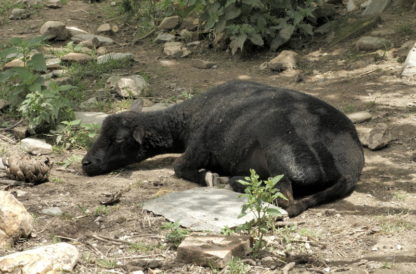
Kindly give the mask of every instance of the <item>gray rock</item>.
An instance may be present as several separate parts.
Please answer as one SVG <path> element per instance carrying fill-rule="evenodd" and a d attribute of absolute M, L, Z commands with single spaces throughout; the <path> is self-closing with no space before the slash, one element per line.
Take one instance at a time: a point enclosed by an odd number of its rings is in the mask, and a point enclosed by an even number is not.
<path fill-rule="evenodd" d="M 67 243 L 59 243 L 51 245 L 44 246 L 29 250 L 8 255 L 0 258 L 0 273 L 72 273 L 74 267 L 79 259 L 79 250 L 74 246 Z"/>
<path fill-rule="evenodd" d="M 197 59 L 196 59 L 192 61 L 192 66 L 196 68 L 202 69 L 206 69 L 215 68 L 216 66 L 216 64 L 214 62 L 208 61 Z"/>
<path fill-rule="evenodd" d="M 20 140 L 26 138 L 28 136 L 29 128 L 28 126 L 17 126 L 12 129 L 12 132 L 15 137 Z"/>
<path fill-rule="evenodd" d="M 233 257 L 244 257 L 249 253 L 250 247 L 250 236 L 218 236 L 214 235 L 210 236 L 205 236 L 191 235 L 186 238 L 179 246 L 177 250 L 177 261 L 178 261 L 190 264 L 194 264 L 202 266 L 207 266 L 217 268 L 224 268 Z"/>
<path fill-rule="evenodd" d="M 128 76 L 111 76 L 107 81 L 108 86 L 113 89 L 117 92 L 119 96 L 127 98 L 138 98 L 142 93 L 148 89 L 149 85 L 143 77 L 139 75 L 132 75 Z"/>
<path fill-rule="evenodd" d="M 59 58 L 48 58 L 50 59 L 46 59 L 46 65 L 48 69 L 57 69 L 61 68 L 61 59 Z"/>
<path fill-rule="evenodd" d="M 45 23 L 41 27 L 40 31 L 41 35 L 43 35 L 47 37 L 47 39 L 52 40 L 56 40 L 63 41 L 68 39 L 71 37 L 71 33 L 66 28 L 64 23 L 59 21 L 49 21 Z"/>
<path fill-rule="evenodd" d="M 2 170 L 6 168 L 5 166 L 2 158 L 0 158 L 0 170 Z"/>
<path fill-rule="evenodd" d="M 159 33 L 155 39 L 154 41 L 157 43 L 161 43 L 173 41 L 175 40 L 175 35 L 167 33 Z"/>
<path fill-rule="evenodd" d="M 165 54 L 166 55 L 170 57 L 185 57 L 190 55 L 191 53 L 185 46 L 182 42 L 167 42 L 164 44 L 164 48 L 163 51 Z"/>
<path fill-rule="evenodd" d="M 20 145 L 23 150 L 31 154 L 36 155 L 46 155 L 52 153 L 52 146 L 42 139 L 30 138 L 26 138 L 21 140 Z"/>
<path fill-rule="evenodd" d="M 142 111 L 145 112 L 157 111 L 165 109 L 174 105 L 174 104 L 157 103 L 151 106 L 145 107 L 142 108 Z"/>
<path fill-rule="evenodd" d="M 108 23 L 103 23 L 105 24 L 101 24 L 97 29 L 97 33 L 104 33 L 108 34 L 112 33 L 112 28 L 110 24 Z"/>
<path fill-rule="evenodd" d="M 195 18 L 190 17 L 183 19 L 183 20 L 180 27 L 182 29 L 188 29 L 186 30 L 192 31 L 198 28 L 199 24 L 200 23 L 198 18 Z"/>
<path fill-rule="evenodd" d="M 392 137 L 389 129 L 387 124 L 383 123 L 378 123 L 373 129 L 361 130 L 359 132 L 360 140 L 363 146 L 365 146 L 372 150 L 378 150 L 383 148 L 387 146 L 392 141 Z"/>
<path fill-rule="evenodd" d="M 5 64 L 3 68 L 6 69 L 11 68 L 24 67 L 24 63 L 22 59 L 15 59 Z"/>
<path fill-rule="evenodd" d="M 363 36 L 356 42 L 356 46 L 358 50 L 369 51 L 375 51 L 381 49 L 388 49 L 390 46 L 390 42 L 387 40 L 383 38 L 377 37 L 367 36 Z"/>
<path fill-rule="evenodd" d="M 175 28 L 179 25 L 180 19 L 180 17 L 178 16 L 171 16 L 169 17 L 165 17 L 159 25 L 159 29 L 166 30 L 170 30 Z"/>
<path fill-rule="evenodd" d="M 412 77 L 416 76 L 416 43 L 415 43 L 411 50 L 410 50 L 404 63 L 404 67 L 403 71 L 401 75 L 404 77 Z"/>
<path fill-rule="evenodd" d="M 85 63 L 94 59 L 93 57 L 87 54 L 83 53 L 79 53 L 71 52 L 73 53 L 69 53 L 61 57 L 61 60 L 64 61 L 78 63 Z"/>
<path fill-rule="evenodd" d="M 268 62 L 262 64 L 260 68 L 263 69 L 269 69 L 273 71 L 282 71 L 295 69 L 297 66 L 297 60 L 298 55 L 296 52 L 289 50 L 283 50 L 279 55 Z"/>
<path fill-rule="evenodd" d="M 404 62 L 406 59 L 408 55 L 410 50 L 416 45 L 416 41 L 415 40 L 411 40 L 404 43 L 399 47 L 401 48 L 396 49 L 393 51 L 393 55 L 395 58 L 399 58 L 399 61 Z"/>
<path fill-rule="evenodd" d="M 192 230 L 201 231 L 208 231 L 219 232 L 225 227 L 232 228 L 245 223 L 253 219 L 255 215 L 249 214 L 239 218 L 242 206 L 247 200 L 238 193 L 228 190 L 208 187 L 202 188 L 194 188 L 186 191 L 169 193 L 156 199 L 145 201 L 143 208 L 156 214 L 162 215 L 170 221 L 177 222 L 181 225 Z M 283 209 L 281 211 L 283 215 L 287 215 Z M 277 208 L 271 204 L 270 207 Z"/>
<path fill-rule="evenodd" d="M 102 55 L 97 58 L 97 64 L 103 64 L 108 62 L 112 60 L 120 60 L 133 61 L 134 59 L 134 55 L 131 53 L 107 53 L 109 54 Z"/>
<path fill-rule="evenodd" d="M 96 38 L 99 42 L 99 46 L 106 45 L 110 45 L 114 44 L 114 40 L 108 37 L 103 36 L 99 35 L 90 34 L 86 33 L 88 34 L 77 34 L 71 37 L 71 40 L 76 42 L 80 42 L 93 39 Z"/>
<path fill-rule="evenodd" d="M 366 121 L 371 120 L 372 116 L 369 112 L 363 111 L 361 112 L 357 112 L 349 114 L 347 116 L 354 124 L 361 123 Z"/>
<path fill-rule="evenodd" d="M 89 107 L 97 104 L 97 102 L 98 102 L 96 97 L 91 97 L 93 98 L 90 98 L 87 100 L 81 103 L 80 106 L 83 109 L 85 109 Z"/>
<path fill-rule="evenodd" d="M 45 4 L 48 8 L 57 9 L 62 7 L 61 1 L 59 0 L 48 0 Z"/>
<path fill-rule="evenodd" d="M 45 215 L 54 216 L 61 216 L 63 215 L 63 211 L 58 207 L 52 207 L 48 208 L 42 209 L 41 213 Z"/>
<path fill-rule="evenodd" d="M 33 217 L 27 211 L 21 202 L 18 201 L 13 195 L 8 192 L 0 190 L 0 249 L 11 247 L 14 243 L 14 241 L 21 237 L 26 237 L 30 235 L 33 229 Z M 0 260 L 0 273 L 3 273 L 2 268 L 1 257 Z"/>
<path fill-rule="evenodd" d="M 328 36 L 328 41 L 333 45 L 343 41 L 351 39 L 355 37 L 359 37 L 359 36 L 375 27 L 379 22 L 381 20 L 379 16 L 371 16 L 367 17 L 359 18 L 347 17 L 341 18 L 336 21 L 333 26 L 333 34 Z"/>
<path fill-rule="evenodd" d="M 362 14 L 365 16 L 377 15 L 383 12 L 387 7 L 390 4 L 391 0 L 370 0 L 369 3 L 366 8 L 363 12 Z"/>
<path fill-rule="evenodd" d="M 261 259 L 261 264 L 266 267 L 271 269 L 275 268 L 278 262 L 279 261 L 275 260 L 277 259 L 270 256 L 267 256 Z"/>
<path fill-rule="evenodd" d="M 193 32 L 186 29 L 182 29 L 179 34 L 182 40 L 187 41 L 191 41 L 198 40 L 199 37 L 199 33 L 197 32 Z"/>
<path fill-rule="evenodd" d="M 9 18 L 9 19 L 14 20 L 26 19 L 26 18 L 30 17 L 30 13 L 25 9 L 15 8 L 13 10 L 12 8 L 11 14 Z"/>
<path fill-rule="evenodd" d="M 108 114 L 101 112 L 75 112 L 75 119 L 80 120 L 81 120 L 81 123 L 86 124 L 96 124 L 101 125 L 103 121 L 108 115 Z"/>

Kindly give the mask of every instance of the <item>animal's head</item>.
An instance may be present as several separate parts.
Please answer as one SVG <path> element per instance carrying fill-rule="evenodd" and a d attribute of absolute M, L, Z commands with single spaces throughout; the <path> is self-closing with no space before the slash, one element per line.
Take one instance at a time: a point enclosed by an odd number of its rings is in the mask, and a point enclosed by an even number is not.
<path fill-rule="evenodd" d="M 146 150 L 143 145 L 144 133 L 143 125 L 140 124 L 140 113 L 129 111 L 108 116 L 104 121 L 101 129 L 101 133 L 82 161 L 82 166 L 85 173 L 90 176 L 102 174 L 122 167 L 133 163 L 141 161 L 147 158 Z"/>

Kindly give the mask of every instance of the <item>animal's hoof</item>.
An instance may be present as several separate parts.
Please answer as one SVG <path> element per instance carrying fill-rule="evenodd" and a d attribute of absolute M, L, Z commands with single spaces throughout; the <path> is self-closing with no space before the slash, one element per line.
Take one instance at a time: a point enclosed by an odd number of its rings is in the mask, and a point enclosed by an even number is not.
<path fill-rule="evenodd" d="M 220 178 L 218 174 L 217 173 L 213 173 L 209 171 L 208 170 L 205 174 L 205 182 L 208 187 L 213 187 L 218 184 L 218 178 Z"/>

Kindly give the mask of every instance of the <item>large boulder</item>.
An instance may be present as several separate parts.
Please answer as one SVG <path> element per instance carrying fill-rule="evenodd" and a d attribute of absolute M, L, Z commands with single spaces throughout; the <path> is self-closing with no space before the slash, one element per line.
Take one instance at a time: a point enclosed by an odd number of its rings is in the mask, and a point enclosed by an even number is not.
<path fill-rule="evenodd" d="M 131 75 L 129 76 L 111 76 L 107 81 L 108 85 L 117 92 L 119 96 L 126 98 L 138 98 L 142 93 L 148 89 L 149 85 L 143 77 L 139 75 Z"/>
<path fill-rule="evenodd" d="M 25 237 L 29 236 L 32 231 L 33 227 L 33 218 L 27 211 L 23 205 L 13 195 L 8 192 L 4 191 L 0 191 L 0 248 L 6 248 L 12 246 L 14 243 L 14 241 L 21 237 Z M 0 269 L 0 273 L 3 273 L 1 267 Z M 0 259 L 0 266 L 2 265 Z"/>

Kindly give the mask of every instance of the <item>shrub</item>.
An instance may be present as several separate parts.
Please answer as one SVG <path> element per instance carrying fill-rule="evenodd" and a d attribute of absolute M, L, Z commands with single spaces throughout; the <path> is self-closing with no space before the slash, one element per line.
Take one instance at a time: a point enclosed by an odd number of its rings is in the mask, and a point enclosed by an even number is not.
<path fill-rule="evenodd" d="M 313 18 L 313 12 L 319 0 L 212 0 L 190 0 L 185 3 L 193 12 L 199 14 L 205 31 L 212 31 L 217 35 L 224 34 L 229 43 L 232 54 L 235 54 L 238 50 L 243 51 L 244 47 L 249 43 L 260 47 L 268 46 L 273 51 L 289 41 L 294 34 L 307 35 L 313 35 L 313 27 L 305 19 L 309 17 Z"/>
<path fill-rule="evenodd" d="M 52 131 L 56 144 L 62 146 L 66 149 L 77 148 L 85 148 L 89 147 L 92 143 L 95 136 L 97 135 L 99 127 L 97 124 L 81 124 L 81 120 L 74 120 L 72 121 L 64 121 L 60 123 L 63 125 L 56 130 Z"/>

